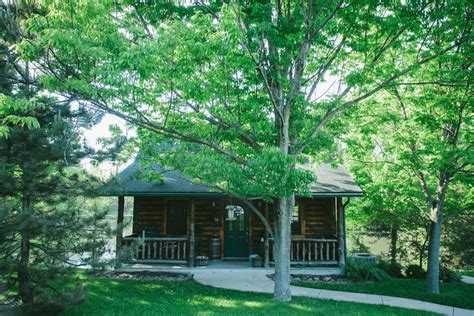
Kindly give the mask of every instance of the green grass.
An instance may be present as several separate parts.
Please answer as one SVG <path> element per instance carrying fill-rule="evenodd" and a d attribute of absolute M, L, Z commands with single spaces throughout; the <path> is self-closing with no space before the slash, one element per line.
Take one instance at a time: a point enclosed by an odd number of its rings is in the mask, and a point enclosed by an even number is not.
<path fill-rule="evenodd" d="M 294 285 L 313 288 L 362 293 L 376 294 L 414 299 L 463 308 L 474 309 L 474 285 L 468 284 L 444 283 L 440 284 L 440 295 L 426 293 L 425 280 L 401 279 L 393 279 L 389 281 L 377 283 L 360 282 L 345 284 L 317 283 L 313 282 L 293 282 Z"/>
<path fill-rule="evenodd" d="M 148 281 L 119 280 L 100 278 L 90 278 L 85 280 L 86 301 L 64 312 L 63 315 L 343 315 L 435 315 L 431 313 L 389 307 L 377 305 L 371 305 L 296 297 L 289 303 L 276 302 L 272 300 L 271 295 L 219 289 L 202 285 L 193 281 L 174 282 L 158 281 L 154 282 Z"/>
<path fill-rule="evenodd" d="M 474 270 L 467 270 L 459 272 L 463 275 L 467 276 L 474 277 Z"/>

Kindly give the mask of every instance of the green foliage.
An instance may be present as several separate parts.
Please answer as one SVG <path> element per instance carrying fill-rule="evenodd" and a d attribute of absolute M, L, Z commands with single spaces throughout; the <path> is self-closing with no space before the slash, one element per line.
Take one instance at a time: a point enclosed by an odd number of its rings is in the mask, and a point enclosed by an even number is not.
<path fill-rule="evenodd" d="M 21 311 L 29 314 L 52 315 L 56 315 L 70 307 L 83 302 L 84 300 L 84 290 L 82 285 L 77 281 L 73 290 L 64 291 L 59 291 L 54 287 L 51 286 L 35 287 L 34 300 L 33 302 L 27 303 L 21 306 Z M 40 272 L 44 274 L 45 270 Z M 50 280 L 46 281 L 50 283 Z"/>
<path fill-rule="evenodd" d="M 466 205 L 467 209 L 461 211 L 458 215 L 446 218 L 444 223 L 445 227 L 443 233 L 444 240 L 443 245 L 442 261 L 444 265 L 459 269 L 465 269 L 469 267 L 474 267 L 474 240 L 474 208 L 467 201 Z M 457 203 L 461 209 L 464 200 L 474 201 L 469 192 L 467 196 L 464 194 L 466 189 L 462 189 L 457 192 L 457 198 L 452 200 L 452 202 Z"/>
<path fill-rule="evenodd" d="M 335 146 L 334 139 L 348 131 L 335 115 L 360 98 L 364 99 L 383 88 L 379 83 L 391 81 L 412 69 L 416 69 L 424 58 L 439 53 L 434 48 L 418 49 L 421 42 L 430 42 L 436 35 L 443 34 L 443 45 L 457 40 L 457 29 L 462 18 L 463 3 L 436 7 L 419 3 L 408 4 L 362 1 L 347 5 L 334 1 L 326 1 L 314 7 L 290 1 L 278 9 L 273 3 L 251 2 L 213 2 L 209 5 L 183 6 L 175 3 L 168 6 L 159 4 L 99 3 L 95 1 L 63 1 L 55 4 L 44 3 L 39 8 L 51 11 L 47 18 L 41 15 L 33 16 L 24 23 L 34 39 L 22 42 L 19 48 L 24 57 L 32 61 L 46 59 L 49 63 L 36 63 L 49 74 L 41 79 L 45 87 L 57 93 L 82 99 L 90 104 L 121 116 L 140 127 L 140 137 L 153 159 L 159 159 L 153 153 L 156 143 L 198 143 L 204 153 L 192 157 L 197 169 L 187 166 L 186 173 L 194 176 L 203 172 L 202 166 L 215 167 L 212 163 L 197 160 L 220 160 L 233 178 L 225 177 L 223 181 L 246 184 L 241 186 L 227 185 L 232 194 L 243 196 L 262 195 L 269 199 L 307 191 L 308 174 L 294 169 L 289 157 L 278 157 L 275 148 L 292 158 L 301 159 L 307 156 L 317 163 L 331 157 Z M 325 82 L 331 75 L 340 78 L 332 84 L 340 87 L 325 94 Z M 197 178 L 213 186 L 221 186 L 217 176 L 210 177 L 206 174 Z M 399 52 L 402 47 L 405 53 L 420 52 L 420 59 L 404 59 Z M 449 15 L 450 19 L 437 28 L 440 11 Z M 291 148 L 281 147 L 282 135 L 287 135 Z M 285 125 L 280 122 L 283 110 L 288 111 Z M 222 176 L 221 167 L 212 169 Z M 288 175 L 282 174 L 282 167 L 287 167 Z M 253 178 L 239 169 L 254 173 Z M 328 114 L 333 121 L 325 122 Z M 242 179 L 232 179 L 242 174 Z"/>
<path fill-rule="evenodd" d="M 461 283 L 462 279 L 461 280 L 461 276 L 459 273 L 444 266 L 441 266 L 440 269 L 440 273 L 439 275 L 440 281 L 448 283 Z"/>
<path fill-rule="evenodd" d="M 426 271 L 418 265 L 410 265 L 406 268 L 405 273 L 406 277 L 412 279 L 421 279 L 425 278 L 426 274 Z"/>
<path fill-rule="evenodd" d="M 362 242 L 360 232 L 352 230 L 351 229 L 351 233 L 353 236 L 354 237 L 350 239 L 353 240 L 353 244 L 351 247 L 350 252 L 353 253 L 370 253 L 370 249 Z"/>
<path fill-rule="evenodd" d="M 44 91 L 34 72 L 30 71 L 30 64 L 18 56 L 17 48 L 20 20 L 31 14 L 45 14 L 37 11 L 33 3 L 20 2 L 17 7 L 10 3 L 0 4 L 0 19 L 2 27 L 0 33 L 0 204 L 0 275 L 9 293 L 16 291 L 15 304 L 21 303 L 27 312 L 54 313 L 80 300 L 82 288 L 78 285 L 68 293 L 51 288 L 50 282 L 69 274 L 71 265 L 95 265 L 105 249 L 108 230 L 104 209 L 83 197 L 95 192 L 100 183 L 95 177 L 88 174 L 80 167 L 81 160 L 93 153 L 81 140 L 80 128 L 90 128 L 95 122 L 93 113 L 81 108 L 73 108 L 68 100 L 59 100 Z"/>
<path fill-rule="evenodd" d="M 402 268 L 401 264 L 397 263 L 394 264 L 389 261 L 381 259 L 378 259 L 376 266 L 378 268 L 384 271 L 389 275 L 394 278 L 402 278 L 404 277 L 402 273 Z"/>
<path fill-rule="evenodd" d="M 333 157 L 338 138 L 347 138 L 352 158 L 372 161 L 374 152 L 380 166 L 387 160 L 393 166 L 374 171 L 361 169 L 364 189 L 375 197 L 366 207 L 371 210 L 368 221 L 386 232 L 388 227 L 412 228 L 429 226 L 419 224 L 421 215 L 434 204 L 425 200 L 428 192 L 447 192 L 437 189 L 440 171 L 450 179 L 442 184 L 467 181 L 473 158 L 470 143 L 472 139 L 470 77 L 471 72 L 470 5 L 468 1 L 427 2 L 421 1 L 354 1 L 349 4 L 336 0 L 324 1 L 316 5 L 290 1 L 279 6 L 274 2 L 251 1 L 193 5 L 141 3 L 137 4 L 71 0 L 40 3 L 39 8 L 49 13 L 29 16 L 23 31 L 31 36 L 18 44 L 18 50 L 44 74 L 41 83 L 48 90 L 64 97 L 81 100 L 83 105 L 95 107 L 121 117 L 138 127 L 139 138 L 148 157 L 217 189 L 242 197 L 263 196 L 266 200 L 281 199 L 307 193 L 311 175 L 297 166 L 305 160 L 317 163 Z M 178 144 L 171 152 L 156 152 L 157 144 Z M 444 203 L 444 195 L 430 200 Z M 417 186 L 424 183 L 422 192 Z M 284 215 L 292 211 L 288 206 Z"/>
<path fill-rule="evenodd" d="M 346 267 L 346 277 L 352 281 L 361 282 L 367 282 L 365 281 L 374 282 L 386 282 L 392 278 L 383 270 L 377 267 L 373 264 L 351 260 L 348 260 Z"/>

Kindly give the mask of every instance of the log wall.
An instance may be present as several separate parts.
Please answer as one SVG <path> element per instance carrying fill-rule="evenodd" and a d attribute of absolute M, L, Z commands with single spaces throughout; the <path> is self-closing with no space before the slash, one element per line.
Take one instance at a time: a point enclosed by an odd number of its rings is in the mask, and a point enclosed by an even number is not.
<path fill-rule="evenodd" d="M 215 235 L 220 236 L 221 246 L 221 255 L 223 254 L 224 228 L 224 215 L 225 199 L 198 198 L 194 199 L 195 207 L 195 222 L 196 256 L 209 255 L 209 239 Z M 336 215 L 335 198 L 298 198 L 301 211 L 301 235 L 296 236 L 311 238 L 334 238 L 336 234 Z M 154 227 L 158 237 L 167 236 L 166 229 L 166 208 L 168 200 L 188 200 L 188 218 L 186 222 L 189 236 L 189 211 L 191 204 L 189 197 L 134 197 L 133 234 L 140 234 L 146 228 Z M 253 212 L 249 211 L 249 254 L 258 253 L 263 256 L 263 245 L 264 227 L 260 220 Z M 274 210 L 269 204 L 269 223 L 274 228 Z M 255 202 L 255 206 L 264 214 L 264 202 Z"/>

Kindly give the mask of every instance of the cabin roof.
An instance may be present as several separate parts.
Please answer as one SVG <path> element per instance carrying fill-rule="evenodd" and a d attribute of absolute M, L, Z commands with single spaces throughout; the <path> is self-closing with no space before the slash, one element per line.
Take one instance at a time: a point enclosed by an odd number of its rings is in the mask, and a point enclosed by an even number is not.
<path fill-rule="evenodd" d="M 111 196 L 121 195 L 128 196 L 208 196 L 224 195 L 222 193 L 214 191 L 205 185 L 197 183 L 193 183 L 189 178 L 183 175 L 178 171 L 164 169 L 159 165 L 155 163 L 151 163 L 145 172 L 137 158 L 133 163 L 128 166 L 113 179 L 108 184 L 105 189 L 105 194 Z M 306 164 L 303 168 L 311 170 L 315 173 L 316 181 L 310 185 L 310 189 L 312 196 L 325 197 L 352 197 L 363 196 L 362 190 L 343 166 L 332 167 L 330 163 L 323 163 L 315 167 Z M 154 182 L 143 179 L 143 175 L 147 172 L 152 172 L 161 174 L 163 178 L 163 182 Z"/>

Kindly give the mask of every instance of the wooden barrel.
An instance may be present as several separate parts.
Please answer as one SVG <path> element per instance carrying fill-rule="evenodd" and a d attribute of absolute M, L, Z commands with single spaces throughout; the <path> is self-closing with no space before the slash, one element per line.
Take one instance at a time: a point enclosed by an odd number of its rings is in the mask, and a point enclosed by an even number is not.
<path fill-rule="evenodd" d="M 211 237 L 209 241 L 209 259 L 213 260 L 217 260 L 220 259 L 221 249 L 221 245 L 220 238 L 218 237 Z"/>

